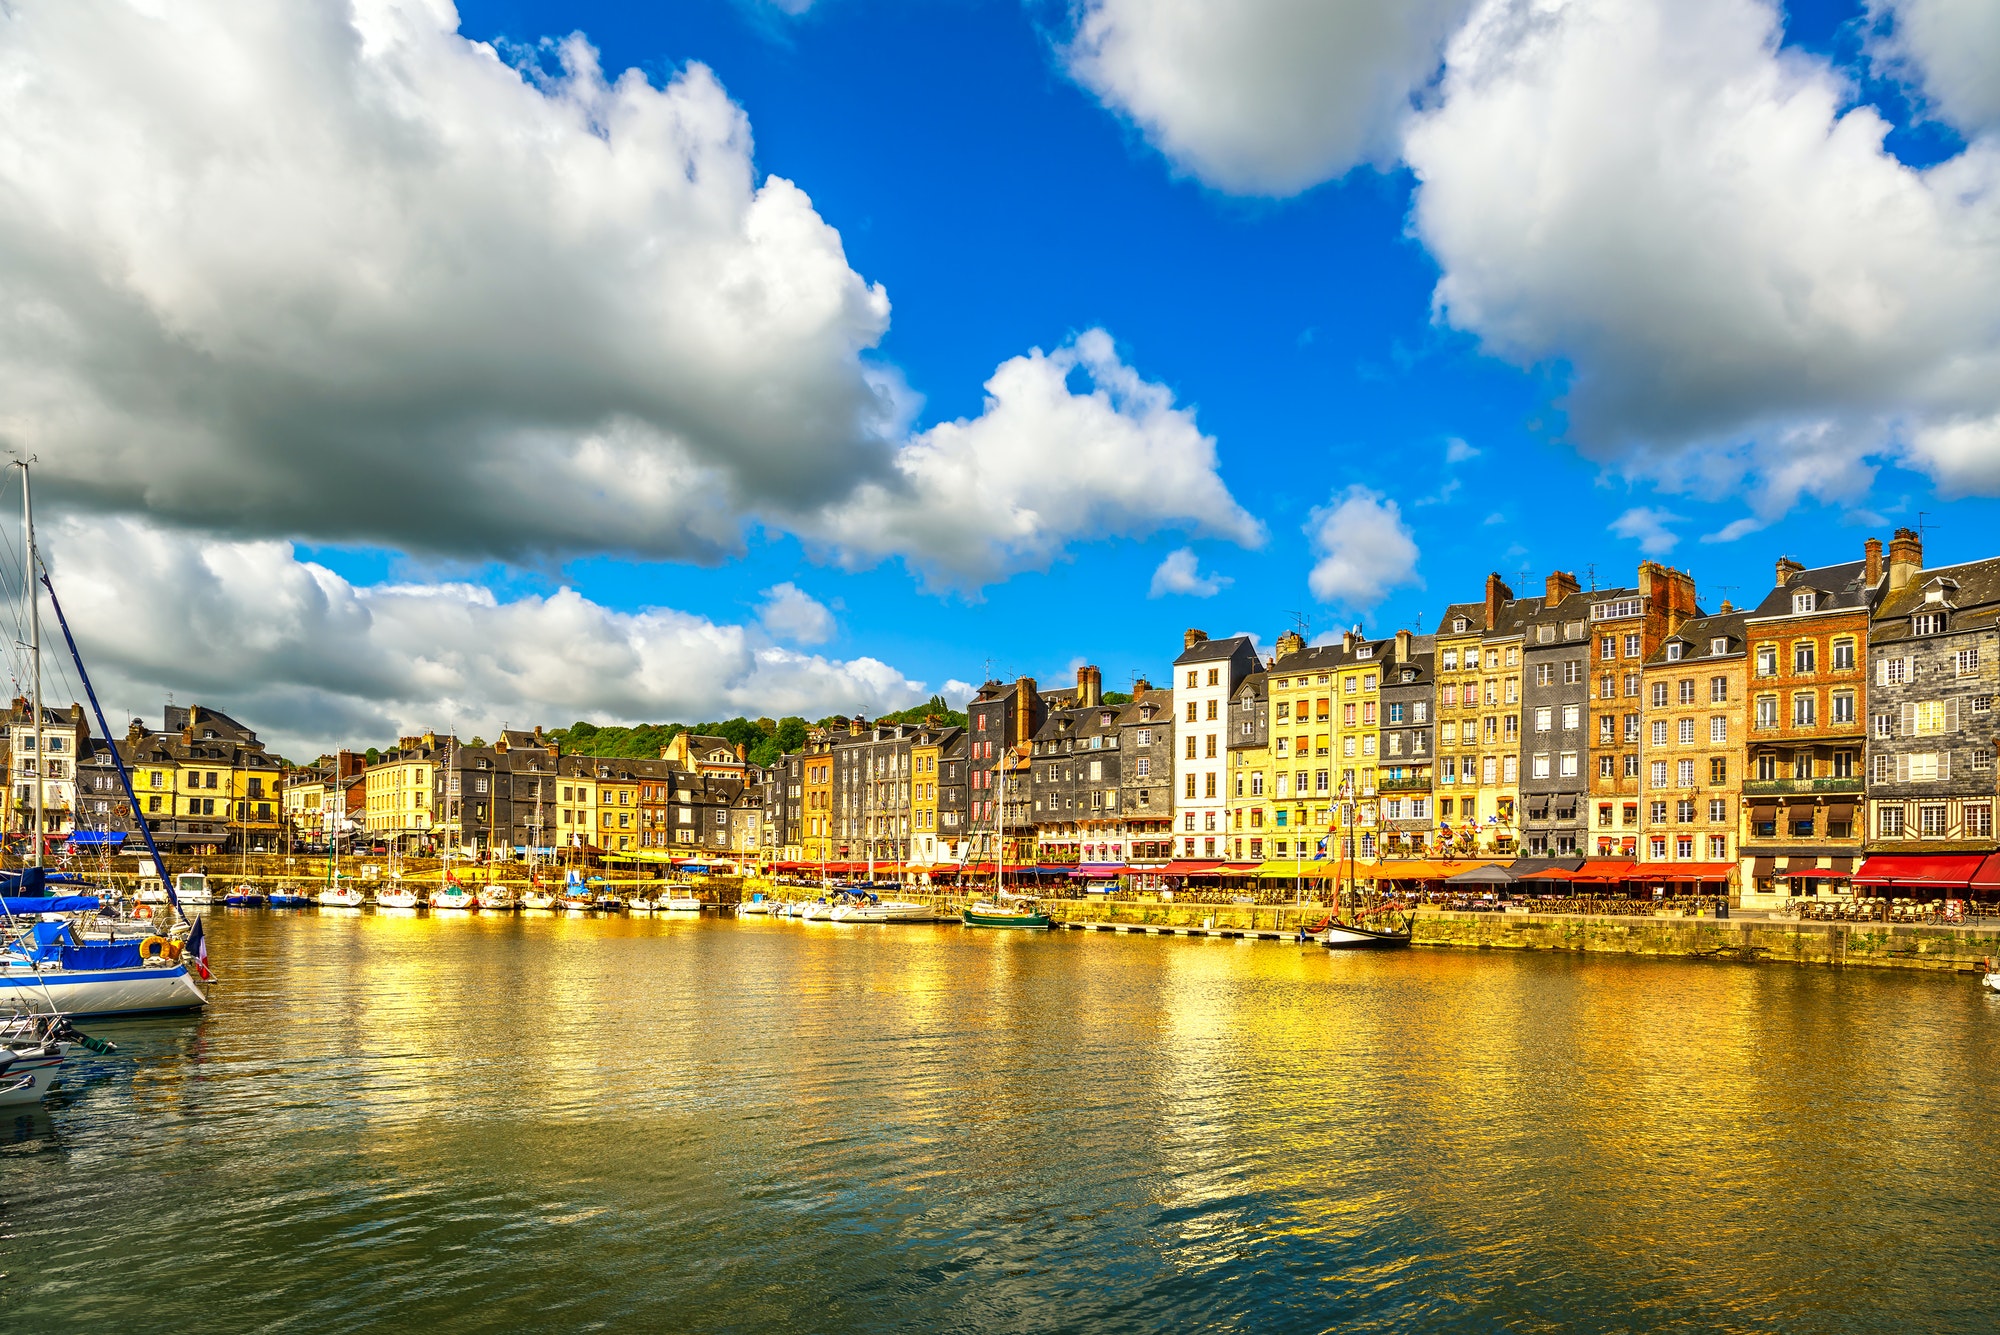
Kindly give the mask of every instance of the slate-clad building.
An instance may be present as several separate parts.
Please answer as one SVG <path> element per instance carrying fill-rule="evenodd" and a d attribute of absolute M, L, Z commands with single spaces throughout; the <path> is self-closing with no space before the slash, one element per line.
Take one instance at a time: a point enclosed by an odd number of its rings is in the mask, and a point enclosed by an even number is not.
<path fill-rule="evenodd" d="M 1047 713 L 1031 744 L 1032 796 L 1037 834 L 1037 859 L 1046 865 L 1065 865 L 1105 861 L 1111 832 L 1121 825 L 1118 708 L 1104 704 L 1099 668 L 1087 665 L 1079 668 L 1075 691 L 1050 698 Z"/>
<path fill-rule="evenodd" d="M 2000 558 L 1924 570 L 1919 536 L 1899 529 L 1890 543 L 1886 588 L 1869 624 L 1868 740 L 1866 746 L 1870 854 L 1990 852 L 1994 847 L 1995 743 L 2000 726 L 1994 703 L 2000 678 Z"/>
<path fill-rule="evenodd" d="M 967 707 L 970 753 L 968 761 L 971 861 L 988 863 L 999 853 L 1004 829 L 1006 863 L 1016 866 L 1031 862 L 1035 855 L 1033 793 L 1027 746 L 1043 724 L 1048 707 L 1032 677 L 1021 677 L 1009 685 L 992 680 L 984 684 Z"/>
<path fill-rule="evenodd" d="M 1155 688 L 1143 677 L 1134 683 L 1133 698 L 1121 711 L 1117 720 L 1120 737 L 1120 803 L 1125 815 L 1124 839 L 1115 842 L 1110 856 L 1143 873 L 1154 871 L 1172 858 L 1175 851 L 1173 832 L 1173 794 L 1177 791 L 1175 769 L 1177 751 L 1172 691 Z M 1152 884 L 1141 877 L 1140 885 Z"/>
<path fill-rule="evenodd" d="M 1435 751 L 1435 638 L 1398 631 L 1391 660 L 1383 669 L 1381 751 L 1376 785 L 1379 796 L 1380 826 L 1385 855 L 1421 855 L 1430 849 L 1434 827 L 1432 797 Z"/>
<path fill-rule="evenodd" d="M 1589 784 L 1589 595 L 1583 594 L 1573 574 L 1559 571 L 1547 576 L 1545 595 L 1527 616 L 1523 641 L 1522 703 L 1523 757 L 1520 774 L 1520 818 L 1523 852 L 1530 857 L 1572 857 L 1585 847 Z"/>

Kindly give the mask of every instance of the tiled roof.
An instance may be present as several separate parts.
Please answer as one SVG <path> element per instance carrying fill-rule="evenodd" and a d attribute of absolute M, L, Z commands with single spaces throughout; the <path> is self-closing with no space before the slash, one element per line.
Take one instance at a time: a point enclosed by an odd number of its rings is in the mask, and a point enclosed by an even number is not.
<path fill-rule="evenodd" d="M 1645 666 L 1663 665 L 1671 661 L 1685 664 L 1743 656 L 1747 650 L 1745 624 L 1748 614 L 1739 610 L 1691 619 L 1683 623 L 1674 634 L 1665 638 L 1645 660 Z M 1678 661 L 1667 658 L 1667 646 L 1674 643 L 1683 644 L 1683 655 Z M 1721 653 L 1713 652 L 1712 642 L 1719 638 L 1727 639 L 1727 648 Z"/>

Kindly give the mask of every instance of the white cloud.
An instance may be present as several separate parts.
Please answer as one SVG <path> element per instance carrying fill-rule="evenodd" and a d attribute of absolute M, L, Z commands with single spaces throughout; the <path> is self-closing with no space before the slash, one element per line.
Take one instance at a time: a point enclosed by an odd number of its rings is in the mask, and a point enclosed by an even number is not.
<path fill-rule="evenodd" d="M 1942 427 L 2000 413 L 2000 147 L 1985 139 L 1928 171 L 1907 168 L 1882 148 L 1886 125 L 1820 57 L 1779 49 L 1781 15 L 1762 0 L 1486 0 L 1450 43 L 1442 99 L 1406 135 L 1406 156 L 1419 177 L 1414 227 L 1443 267 L 1434 298 L 1441 319 L 1477 334 L 1490 351 L 1524 364 L 1567 363 L 1571 435 L 1589 455 L 1631 474 L 1709 496 L 1743 494 L 1766 521 L 1805 496 L 1851 503 L 1873 480 L 1869 458 L 1900 450 L 1948 484 L 1991 488 L 2000 465 L 1942 443 Z"/>
<path fill-rule="evenodd" d="M 1131 118 L 1177 167 L 1222 190 L 1240 194 L 1288 195 L 1340 175 L 1362 161 L 1392 162 L 1399 128 L 1415 91 L 1427 84 L 1438 64 L 1440 45 L 1471 0 L 1176 0 L 1081 0 L 1073 39 L 1064 54 L 1072 74 L 1111 108 Z"/>
<path fill-rule="evenodd" d="M 1479 456 L 1481 451 L 1461 438 L 1454 437 L 1447 440 L 1446 447 L 1446 464 L 1454 465 L 1468 461 Z"/>
<path fill-rule="evenodd" d="M 1328 506 L 1314 508 L 1305 529 L 1317 560 L 1308 580 L 1310 590 L 1320 602 L 1366 612 L 1383 601 L 1391 589 L 1406 585 L 1424 587 L 1415 569 L 1420 551 L 1395 502 L 1357 483 L 1335 494 Z"/>
<path fill-rule="evenodd" d="M 621 613 L 570 591 L 501 601 L 486 587 L 462 583 L 354 585 L 280 541 L 225 539 L 167 530 L 133 518 L 70 518 L 48 524 L 43 534 L 60 596 L 114 721 L 140 714 L 156 725 L 162 691 L 227 710 L 294 757 L 438 727 L 488 735 L 502 723 L 563 725 L 580 717 L 602 722 L 698 721 L 735 715 L 879 713 L 927 699 L 925 685 L 872 658 L 833 659 L 780 646 L 759 630 L 661 608 Z"/>
<path fill-rule="evenodd" d="M 1212 597 L 1233 582 L 1232 578 L 1212 572 L 1206 574 L 1200 573 L 1197 556 L 1192 549 L 1184 547 L 1169 553 L 1154 571 L 1148 597 L 1158 598 L 1168 594 L 1177 594 L 1205 598 Z"/>
<path fill-rule="evenodd" d="M 1679 541 L 1679 536 L 1666 526 L 1673 523 L 1684 522 L 1684 517 L 1661 508 L 1647 507 L 1635 507 L 1618 516 L 1608 527 L 1616 535 L 1636 541 L 1645 555 L 1662 556 L 1672 551 Z"/>
<path fill-rule="evenodd" d="M 907 440 L 917 399 L 869 354 L 889 326 L 889 297 L 850 268 L 840 237 L 796 184 L 755 171 L 749 122 L 706 67 L 691 63 L 656 88 L 636 69 L 608 78 L 584 38 L 503 52 L 462 37 L 444 0 L 309 0 L 248 10 L 227 0 L 0 6 L 0 443 L 40 454 L 45 494 L 97 512 L 134 512 L 201 531 L 379 544 L 460 557 L 526 558 L 604 551 L 715 562 L 741 551 L 749 522 L 823 536 L 852 560 L 899 554 L 960 584 L 1053 560 L 1073 537 L 1180 522 L 1240 538 L 1253 529 L 1216 475 L 1213 448 L 1165 393 L 1107 357 L 1072 351 L 1010 360 L 995 377 L 994 414 L 1034 416 L 1086 465 L 1059 485 L 1000 478 L 1001 510 L 950 494 L 951 520 L 935 523 L 916 511 L 985 466 L 989 447 L 1011 443 L 1006 421 L 951 424 Z M 1083 362 L 1101 391 L 1069 400 L 1061 376 Z M 1105 477 L 1097 462 L 1167 471 L 1156 496 L 1151 478 Z"/>
<path fill-rule="evenodd" d="M 759 609 L 759 622 L 772 636 L 803 644 L 822 644 L 833 635 L 835 628 L 834 616 L 828 608 L 788 580 L 764 590 L 764 600 Z"/>
<path fill-rule="evenodd" d="M 1899 69 L 1921 88 L 1942 118 L 1971 134 L 2000 126 L 2000 7 L 1987 0 L 1870 0 L 1869 8 L 1876 21 L 1888 20 L 1888 31 L 1872 45 L 1874 54 L 1894 72 Z"/>
<path fill-rule="evenodd" d="M 936 586 L 980 585 L 1018 570 L 1046 568 L 1080 537 L 1141 536 L 1166 528 L 1208 534 L 1253 547 L 1264 541 L 1264 527 L 1235 501 L 1217 473 L 1215 441 L 1199 432 L 1192 409 L 1176 408 L 1170 388 L 1143 379 L 1119 359 L 1109 334 L 1093 328 L 1050 354 L 1038 349 L 1004 363 L 987 382 L 985 409 L 979 417 L 940 424 L 916 436 L 897 454 L 894 480 L 865 483 L 848 499 L 797 525 L 850 567 L 899 553 Z M 1067 381 L 1076 373 L 1089 381 L 1088 393 L 1072 392 Z"/>

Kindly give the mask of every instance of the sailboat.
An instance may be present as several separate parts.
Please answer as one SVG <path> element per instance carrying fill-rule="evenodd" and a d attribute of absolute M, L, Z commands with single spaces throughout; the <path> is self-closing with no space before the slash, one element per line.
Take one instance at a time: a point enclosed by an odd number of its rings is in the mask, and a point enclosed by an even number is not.
<path fill-rule="evenodd" d="M 202 1008 L 207 1000 L 190 974 L 191 961 L 203 978 L 210 976 L 204 958 L 183 959 L 184 914 L 172 885 L 165 886 L 170 917 L 165 932 L 138 939 L 82 940 L 69 922 L 43 915 L 97 910 L 102 904 L 96 895 L 49 897 L 43 861 L 45 787 L 36 773 L 33 788 L 32 866 L 13 878 L 18 897 L 0 898 L 0 914 L 10 921 L 26 915 L 34 919 L 21 931 L 18 922 L 0 948 L 0 1004 L 19 1012 L 49 1012 L 74 1015 L 176 1012 Z M 28 460 L 14 463 L 22 470 L 25 555 L 23 575 L 29 610 L 32 662 L 31 718 L 37 736 L 44 721 L 41 685 L 40 598 L 46 592 L 124 790 L 127 804 L 156 869 L 165 866 L 134 790 L 129 769 L 119 753 L 48 574 L 41 568 L 35 542 Z"/>
<path fill-rule="evenodd" d="M 995 881 L 993 897 L 977 901 L 962 910 L 962 922 L 969 927 L 994 928 L 1050 928 L 1053 922 L 1039 909 L 1038 901 L 1033 897 L 1012 893 L 1004 890 L 1006 764 L 1012 748 L 1007 746 L 1002 748 L 998 771 L 995 829 Z"/>
<path fill-rule="evenodd" d="M 1341 921 L 1338 891 L 1334 913 L 1319 929 L 1311 933 L 1311 938 L 1326 948 L 1343 950 L 1407 948 L 1411 944 L 1413 918 L 1406 918 L 1400 930 L 1364 925 L 1362 918 L 1392 912 L 1397 906 L 1392 904 L 1380 906 L 1373 911 L 1363 911 L 1353 902 L 1354 866 L 1353 835 L 1341 835 L 1335 828 L 1328 833 L 1343 840 L 1336 852 L 1336 871 L 1343 856 L 1347 863 L 1346 889 L 1348 921 Z M 1348 790 L 1343 790 L 1342 797 L 1348 797 Z"/>

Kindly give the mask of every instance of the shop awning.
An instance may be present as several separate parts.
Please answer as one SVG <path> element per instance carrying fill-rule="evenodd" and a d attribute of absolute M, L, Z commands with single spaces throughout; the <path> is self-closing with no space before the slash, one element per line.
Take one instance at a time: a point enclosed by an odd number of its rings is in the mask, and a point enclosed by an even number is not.
<path fill-rule="evenodd" d="M 1118 877 L 1129 869 L 1122 863 L 1082 863 L 1069 870 L 1070 877 L 1082 879 L 1098 879 Z"/>
<path fill-rule="evenodd" d="M 2000 853 L 1985 857 L 1969 883 L 1969 887 L 1975 889 L 2000 890 Z"/>
<path fill-rule="evenodd" d="M 1161 869 L 1161 874 L 1172 876 L 1205 876 L 1218 874 L 1223 864 L 1219 861 L 1185 860 L 1176 860 L 1168 863 Z"/>
<path fill-rule="evenodd" d="M 1318 879 L 1328 874 L 1332 865 L 1324 860 L 1299 860 L 1281 859 L 1264 862 L 1257 867 L 1254 874 L 1263 879 Z"/>
<path fill-rule="evenodd" d="M 1627 879 L 1637 882 L 1726 882 L 1734 864 L 1727 862 L 1651 862 L 1639 864 L 1628 873 Z"/>
<path fill-rule="evenodd" d="M 1790 867 L 1774 874 L 1773 879 L 1782 880 L 1805 880 L 1846 879 L 1849 874 L 1848 870 L 1814 866 L 1812 867 Z"/>
<path fill-rule="evenodd" d="M 78 846 L 103 846 L 120 847 L 126 839 L 126 832 L 118 831 L 74 830 L 66 838 L 70 844 Z"/>
<path fill-rule="evenodd" d="M 1983 855 L 1917 854 L 1913 855 L 1877 855 L 1868 857 L 1852 878 L 1852 884 L 1889 887 L 1960 889 L 1968 887 L 1986 859 Z"/>

